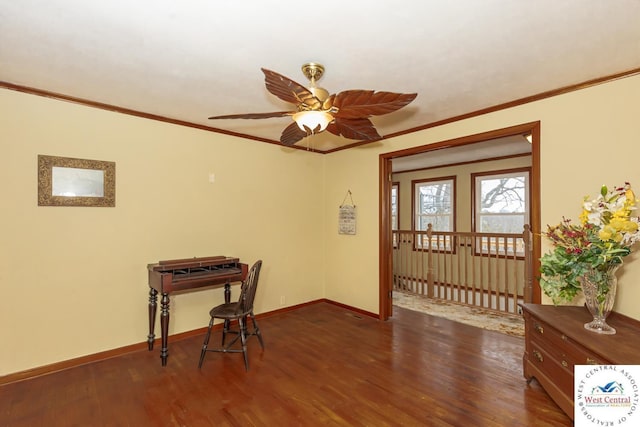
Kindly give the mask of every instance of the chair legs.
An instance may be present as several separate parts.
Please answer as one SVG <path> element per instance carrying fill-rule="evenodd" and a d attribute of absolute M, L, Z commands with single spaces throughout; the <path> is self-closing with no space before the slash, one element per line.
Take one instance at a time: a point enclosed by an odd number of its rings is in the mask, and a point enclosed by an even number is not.
<path fill-rule="evenodd" d="M 230 320 L 225 318 L 222 333 L 222 340 L 221 345 L 224 346 L 226 338 L 226 336 L 229 331 L 230 325 Z"/>
<path fill-rule="evenodd" d="M 257 336 L 262 349 L 264 349 L 264 344 L 263 339 L 261 333 L 254 316 L 253 312 L 252 311 L 249 315 L 252 321 L 253 327 L 253 331 L 250 335 L 255 335 Z"/>
<path fill-rule="evenodd" d="M 246 371 L 250 370 L 249 369 L 249 364 L 247 350 L 247 337 L 246 335 L 247 331 L 246 322 L 246 318 L 239 317 L 238 322 L 239 322 L 240 336 L 241 342 Z"/>
<path fill-rule="evenodd" d="M 201 368 L 201 367 L 203 363 L 210 337 L 212 328 L 213 326 L 214 320 L 215 319 L 211 318 L 202 348 L 198 367 Z"/>
<path fill-rule="evenodd" d="M 253 313 L 250 313 L 248 316 L 238 318 L 238 322 L 239 330 L 236 331 L 230 330 L 230 320 L 225 319 L 222 331 L 222 348 L 209 349 L 208 346 L 214 321 L 214 318 L 211 318 L 202 347 L 198 368 L 201 368 L 207 351 L 222 352 L 242 352 L 246 371 L 249 371 L 249 365 L 247 347 L 247 342 L 248 338 L 254 335 L 258 338 L 261 348 L 264 349 L 264 344 L 262 336 Z M 238 335 L 225 346 L 226 335 L 230 333 Z M 241 349 L 230 349 L 238 339 L 241 341 Z M 253 327 L 252 331 L 248 331 L 248 321 L 247 317 L 251 319 Z"/>

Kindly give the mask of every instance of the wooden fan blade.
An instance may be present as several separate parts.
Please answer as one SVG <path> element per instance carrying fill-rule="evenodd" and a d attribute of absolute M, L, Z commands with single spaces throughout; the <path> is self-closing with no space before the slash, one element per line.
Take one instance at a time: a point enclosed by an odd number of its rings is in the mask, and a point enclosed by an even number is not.
<path fill-rule="evenodd" d="M 294 112 L 283 111 L 281 112 L 257 113 L 235 114 L 230 115 L 214 116 L 207 118 L 210 119 L 263 119 L 268 118 L 290 116 L 296 113 Z"/>
<path fill-rule="evenodd" d="M 298 105 L 303 104 L 306 108 L 303 109 L 319 109 L 322 104 L 307 88 L 296 82 L 276 72 L 263 68 L 261 69 L 265 75 L 265 84 L 268 91 L 282 100 L 288 102 Z"/>
<path fill-rule="evenodd" d="M 342 136 L 349 139 L 360 140 L 374 141 L 382 138 L 377 132 L 370 120 L 366 118 L 348 119 L 344 119 L 336 117 L 334 121 L 328 125 L 326 130 L 338 136 Z"/>
<path fill-rule="evenodd" d="M 283 130 L 280 140 L 283 145 L 291 146 L 293 145 L 302 139 L 307 136 L 307 133 L 298 127 L 297 123 L 293 122 Z"/>
<path fill-rule="evenodd" d="M 334 116 L 346 119 L 354 119 L 390 113 L 404 107 L 415 99 L 418 94 L 405 94 L 389 92 L 377 92 L 370 90 L 349 90 L 338 93 L 335 98 L 332 104 L 340 109 Z"/>

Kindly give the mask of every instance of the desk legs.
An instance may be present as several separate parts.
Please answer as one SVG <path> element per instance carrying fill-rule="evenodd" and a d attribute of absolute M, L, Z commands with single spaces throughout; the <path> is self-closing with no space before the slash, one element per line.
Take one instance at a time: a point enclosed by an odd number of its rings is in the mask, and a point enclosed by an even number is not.
<path fill-rule="evenodd" d="M 226 282 L 224 286 L 224 299 L 226 304 L 229 304 L 230 302 L 231 293 L 230 286 L 230 282 Z"/>
<path fill-rule="evenodd" d="M 151 351 L 153 350 L 155 336 L 154 332 L 155 328 L 155 324 L 157 304 L 157 291 L 150 287 L 148 308 L 149 316 L 149 333 L 147 341 L 148 341 L 148 350 Z"/>
<path fill-rule="evenodd" d="M 162 345 L 161 352 L 162 366 L 166 366 L 168 355 L 168 329 L 170 316 L 169 311 L 170 299 L 167 293 L 162 293 L 160 321 L 161 325 L 161 337 Z M 149 315 L 149 333 L 147 341 L 149 351 L 153 350 L 155 335 L 155 323 L 157 307 L 158 291 L 151 287 L 149 294 L 149 301 L 148 305 Z M 224 295 L 225 303 L 229 304 L 231 297 L 230 282 L 224 284 Z M 226 328 L 228 328 L 228 322 L 226 319 L 225 324 Z"/>
<path fill-rule="evenodd" d="M 168 339 L 169 313 L 169 307 L 170 301 L 169 297 L 167 293 L 163 293 L 161 301 L 161 316 L 160 314 L 161 326 L 162 345 L 161 352 L 162 366 L 166 366 L 167 362 L 168 352 Z"/>
<path fill-rule="evenodd" d="M 168 355 L 168 341 L 169 311 L 170 300 L 167 293 L 162 293 L 161 304 L 161 312 L 160 316 L 161 328 L 161 337 L 162 345 L 161 352 L 162 366 L 166 366 Z M 158 291 L 152 288 L 151 287 L 149 294 L 149 323 L 148 348 L 149 352 L 153 350 L 155 335 L 155 320 L 156 318 Z"/>
<path fill-rule="evenodd" d="M 224 298 L 225 304 L 229 304 L 230 302 L 231 293 L 230 286 L 230 282 L 226 282 L 224 286 Z M 222 334 L 222 346 L 224 346 L 227 332 L 229 331 L 230 325 L 230 320 L 226 319 L 225 318 L 224 322 Z"/>

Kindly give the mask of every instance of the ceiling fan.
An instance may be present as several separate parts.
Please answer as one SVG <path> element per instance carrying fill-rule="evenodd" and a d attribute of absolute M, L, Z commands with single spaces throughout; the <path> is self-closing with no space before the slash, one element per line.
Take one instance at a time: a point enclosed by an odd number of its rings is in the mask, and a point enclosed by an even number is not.
<path fill-rule="evenodd" d="M 316 63 L 307 63 L 302 66 L 302 72 L 309 79 L 311 84 L 308 88 L 276 72 L 261 67 L 265 77 L 265 83 L 268 91 L 282 100 L 296 105 L 295 111 L 286 111 L 262 113 L 235 114 L 209 117 L 209 119 L 261 119 L 290 116 L 295 121 L 285 128 L 280 138 L 282 144 L 291 146 L 305 137 L 326 130 L 335 135 L 356 140 L 374 141 L 381 138 L 368 117 L 382 115 L 393 112 L 407 105 L 415 99 L 417 93 L 407 94 L 368 90 L 349 90 L 330 95 L 328 91 L 316 85 L 316 81 L 320 79 L 324 72 L 324 67 Z"/>

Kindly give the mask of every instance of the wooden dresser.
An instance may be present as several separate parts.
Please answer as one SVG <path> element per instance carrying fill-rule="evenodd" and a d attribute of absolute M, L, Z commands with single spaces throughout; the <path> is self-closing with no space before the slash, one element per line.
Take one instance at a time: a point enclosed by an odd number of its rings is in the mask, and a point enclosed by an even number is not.
<path fill-rule="evenodd" d="M 640 322 L 614 312 L 608 318 L 607 323 L 617 329 L 616 335 L 600 335 L 584 329 L 584 323 L 591 321 L 592 317 L 586 308 L 581 306 L 560 306 L 533 304 L 521 304 L 525 321 L 525 351 L 523 359 L 524 377 L 529 381 L 535 378 L 564 412 L 572 419 L 574 418 L 574 365 L 601 364 L 636 365 L 640 364 Z"/>

